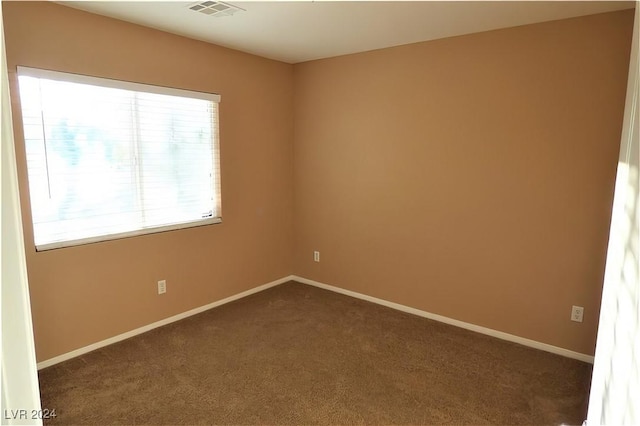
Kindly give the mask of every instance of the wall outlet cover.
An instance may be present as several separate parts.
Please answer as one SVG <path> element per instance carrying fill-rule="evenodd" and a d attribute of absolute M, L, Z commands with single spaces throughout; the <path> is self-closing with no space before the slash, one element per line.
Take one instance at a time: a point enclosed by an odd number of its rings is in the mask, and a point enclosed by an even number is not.
<path fill-rule="evenodd" d="M 161 280 L 157 282 L 158 290 L 158 294 L 162 294 L 166 293 L 166 280 Z"/>
<path fill-rule="evenodd" d="M 572 306 L 571 316 L 571 320 L 577 322 L 583 322 L 583 320 L 584 308 L 579 306 Z"/>

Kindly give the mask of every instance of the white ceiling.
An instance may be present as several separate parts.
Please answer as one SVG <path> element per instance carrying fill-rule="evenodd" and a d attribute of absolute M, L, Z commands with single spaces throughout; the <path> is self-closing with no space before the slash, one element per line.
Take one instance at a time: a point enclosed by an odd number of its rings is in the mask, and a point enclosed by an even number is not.
<path fill-rule="evenodd" d="M 235 2 L 231 0 L 231 4 L 246 9 L 231 16 L 214 17 L 190 10 L 189 6 L 198 2 L 158 1 L 61 1 L 64 5 L 102 15 L 108 16 L 273 59 L 294 63 L 476 32 L 631 8 L 635 7 L 633 1 L 415 1 L 276 1 Z"/>

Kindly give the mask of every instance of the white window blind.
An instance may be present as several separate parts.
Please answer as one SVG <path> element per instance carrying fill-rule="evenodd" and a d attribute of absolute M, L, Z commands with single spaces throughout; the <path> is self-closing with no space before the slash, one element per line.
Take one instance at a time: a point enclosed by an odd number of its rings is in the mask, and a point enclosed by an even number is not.
<path fill-rule="evenodd" d="M 38 250 L 42 250 L 174 229 L 221 222 L 221 209 L 218 131 L 218 95 L 22 67 L 18 67 L 18 73 L 35 244 Z"/>

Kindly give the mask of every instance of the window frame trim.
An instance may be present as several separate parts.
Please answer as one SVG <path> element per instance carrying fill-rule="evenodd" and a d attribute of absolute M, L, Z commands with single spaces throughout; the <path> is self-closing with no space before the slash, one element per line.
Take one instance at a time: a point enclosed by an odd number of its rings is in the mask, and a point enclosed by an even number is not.
<path fill-rule="evenodd" d="M 83 245 L 157 233 L 222 223 L 221 188 L 220 148 L 219 125 L 219 104 L 222 98 L 219 94 L 125 81 L 66 72 L 62 72 L 23 66 L 16 66 L 17 77 L 24 76 L 53 80 L 71 83 L 84 84 L 103 87 L 164 95 L 183 97 L 210 101 L 217 104 L 216 124 L 214 130 L 214 154 L 217 150 L 218 158 L 212 158 L 213 165 L 218 167 L 218 177 L 213 180 L 218 189 L 215 193 L 219 216 L 210 218 L 205 218 L 167 225 L 146 227 L 124 232 L 39 244 L 35 244 L 35 229 L 34 233 L 34 245 L 36 252 Z M 34 228 L 33 216 L 30 223 Z"/>
<path fill-rule="evenodd" d="M 84 238 L 36 245 L 36 251 L 38 252 L 62 248 L 109 241 L 114 240 L 145 235 L 151 235 L 157 233 L 209 225 L 222 223 L 222 217 L 211 218 L 195 220 L 181 223 L 161 226 L 146 227 L 132 231 Z"/>
<path fill-rule="evenodd" d="M 17 66 L 17 75 L 38 78 L 81 84 L 85 84 L 110 88 L 145 92 L 157 94 L 192 98 L 211 101 L 219 104 L 222 98 L 219 94 L 154 85 L 92 76 L 34 68 L 22 66 Z"/>

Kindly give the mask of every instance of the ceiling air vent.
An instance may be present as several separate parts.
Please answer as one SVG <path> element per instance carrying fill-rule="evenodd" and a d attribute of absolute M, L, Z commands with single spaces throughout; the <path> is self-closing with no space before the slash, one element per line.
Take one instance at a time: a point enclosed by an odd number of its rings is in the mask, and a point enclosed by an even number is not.
<path fill-rule="evenodd" d="M 241 8 L 228 3 L 217 1 L 205 1 L 190 5 L 189 9 L 211 16 L 217 17 L 230 16 L 239 11 L 245 11 Z"/>

